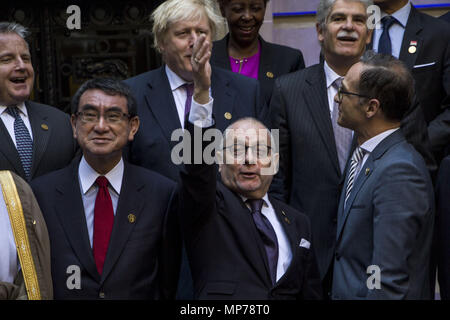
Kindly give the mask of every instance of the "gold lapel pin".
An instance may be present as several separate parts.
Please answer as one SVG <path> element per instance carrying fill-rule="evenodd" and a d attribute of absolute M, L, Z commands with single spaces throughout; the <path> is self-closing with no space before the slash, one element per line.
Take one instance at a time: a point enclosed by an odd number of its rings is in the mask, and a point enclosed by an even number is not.
<path fill-rule="evenodd" d="M 269 78 L 274 78 L 274 74 L 273 73 L 269 71 L 269 72 L 266 73 L 266 76 Z"/>
<path fill-rule="evenodd" d="M 227 112 L 224 114 L 224 116 L 227 120 L 231 120 L 232 118 L 232 117 L 231 113 Z"/>
<path fill-rule="evenodd" d="M 128 218 L 129 223 L 134 223 L 136 220 L 136 216 L 134 214 L 130 214 L 127 216 Z"/>
<path fill-rule="evenodd" d="M 369 173 L 370 171 L 370 168 L 366 168 L 365 173 L 366 177 Z"/>
<path fill-rule="evenodd" d="M 286 223 L 290 224 L 290 220 L 286 217 L 283 219 L 287 222 Z"/>
<path fill-rule="evenodd" d="M 46 131 L 49 129 L 47 125 L 45 124 L 41 124 L 41 128 Z"/>

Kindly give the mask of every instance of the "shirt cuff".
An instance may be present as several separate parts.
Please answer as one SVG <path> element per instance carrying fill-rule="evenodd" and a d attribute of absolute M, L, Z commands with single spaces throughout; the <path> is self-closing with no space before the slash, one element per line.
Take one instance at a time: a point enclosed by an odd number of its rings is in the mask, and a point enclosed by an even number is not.
<path fill-rule="evenodd" d="M 213 103 L 214 99 L 210 95 L 209 102 L 205 104 L 199 104 L 195 101 L 193 97 L 192 98 L 191 109 L 189 113 L 189 122 L 193 124 L 198 127 L 204 128 L 206 127 L 210 127 L 215 123 L 212 117 L 212 113 Z"/>

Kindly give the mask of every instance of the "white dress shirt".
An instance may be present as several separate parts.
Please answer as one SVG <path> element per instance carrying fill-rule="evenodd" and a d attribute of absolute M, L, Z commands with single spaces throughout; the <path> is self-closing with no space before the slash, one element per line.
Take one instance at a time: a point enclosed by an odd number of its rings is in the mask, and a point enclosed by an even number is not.
<path fill-rule="evenodd" d="M 166 65 L 165 70 L 167 75 L 174 99 L 181 126 L 184 129 L 185 104 L 187 95 L 186 90 L 183 86 L 187 82 L 180 77 L 175 73 Z M 210 92 L 209 101 L 207 104 L 203 105 L 197 103 L 192 96 L 191 108 L 189 116 L 189 120 L 193 119 L 192 123 L 197 120 L 201 120 L 206 118 L 208 113 L 207 109 L 210 108 L 212 111 L 213 99 Z M 207 122 L 205 127 L 212 125 L 212 123 Z"/>
<path fill-rule="evenodd" d="M 333 84 L 337 79 L 342 78 L 342 77 L 338 75 L 335 71 L 330 68 L 326 61 L 324 61 L 324 68 L 326 80 L 327 91 L 328 101 L 330 113 L 330 117 L 331 117 L 335 103 L 334 102 L 334 98 L 338 91 Z"/>
<path fill-rule="evenodd" d="M 8 113 L 7 111 L 7 107 L 5 106 L 0 106 L 0 116 L 13 142 L 17 149 L 17 147 L 16 140 L 14 130 L 14 124 L 15 118 Z M 23 121 L 26 127 L 27 128 L 31 138 L 33 141 L 33 135 L 27 109 L 24 103 L 21 104 L 16 107 L 19 109 L 19 114 Z"/>
<path fill-rule="evenodd" d="M 281 224 L 278 219 L 274 209 L 269 200 L 267 192 L 262 199 L 264 200 L 261 212 L 269 221 L 273 228 L 275 232 L 277 238 L 278 246 L 278 256 L 277 267 L 276 282 L 284 275 L 290 264 L 292 259 L 292 252 L 290 244 L 285 232 Z M 248 199 L 242 196 L 241 197 L 246 205 L 251 212 L 250 206 L 246 202 Z"/>
<path fill-rule="evenodd" d="M 377 146 L 380 143 L 391 134 L 396 131 L 400 129 L 398 128 L 393 128 L 395 129 L 390 129 L 383 132 L 371 138 L 363 143 L 360 147 L 364 150 L 365 150 L 365 153 L 361 162 L 356 169 L 355 173 L 355 177 L 358 177 L 358 175 L 361 169 L 364 165 L 370 155 L 370 154 Z"/>
<path fill-rule="evenodd" d="M 11 283 L 13 283 L 19 269 L 19 263 L 16 248 L 14 237 L 8 213 L 4 199 L 2 195 L 1 185 L 0 187 L 0 281 Z"/>
<path fill-rule="evenodd" d="M 392 55 L 398 59 L 400 55 L 401 47 L 403 39 L 406 26 L 409 16 L 411 9 L 411 4 L 409 1 L 406 5 L 391 15 L 392 17 L 396 18 L 399 23 L 395 23 L 391 26 L 389 30 L 389 34 L 391 41 Z M 373 50 L 378 52 L 379 41 L 383 30 L 381 20 L 376 26 L 373 37 Z M 384 12 L 381 12 L 381 19 L 388 15 Z"/>
<path fill-rule="evenodd" d="M 78 173 L 80 187 L 86 220 L 90 243 L 92 248 L 93 242 L 94 220 L 94 214 L 95 202 L 98 191 L 98 187 L 95 183 L 96 179 L 102 174 L 97 173 L 87 162 L 83 156 L 80 162 Z M 104 176 L 109 180 L 108 188 L 112 202 L 114 213 L 115 216 L 121 188 L 124 170 L 124 163 L 122 158 L 115 167 Z"/>

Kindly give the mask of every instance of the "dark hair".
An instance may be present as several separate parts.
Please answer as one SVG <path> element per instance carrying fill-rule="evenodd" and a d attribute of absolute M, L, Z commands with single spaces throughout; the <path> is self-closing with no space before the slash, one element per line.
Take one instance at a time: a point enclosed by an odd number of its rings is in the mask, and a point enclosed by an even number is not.
<path fill-rule="evenodd" d="M 361 58 L 364 67 L 361 73 L 359 83 L 359 93 L 371 98 L 375 98 L 380 101 L 380 107 L 387 119 L 397 121 L 401 121 L 413 102 L 414 94 L 414 80 L 409 70 L 403 62 L 390 55 L 382 54 L 376 54 L 372 51 L 367 51 Z"/>
<path fill-rule="evenodd" d="M 74 114 L 78 111 L 80 97 L 88 90 L 98 89 L 109 95 L 117 95 L 124 96 L 127 100 L 128 115 L 129 114 L 131 118 L 137 115 L 137 104 L 135 99 L 131 92 L 130 87 L 124 83 L 120 80 L 109 78 L 97 78 L 86 81 L 82 84 L 73 97 L 71 103 L 71 113 Z"/>

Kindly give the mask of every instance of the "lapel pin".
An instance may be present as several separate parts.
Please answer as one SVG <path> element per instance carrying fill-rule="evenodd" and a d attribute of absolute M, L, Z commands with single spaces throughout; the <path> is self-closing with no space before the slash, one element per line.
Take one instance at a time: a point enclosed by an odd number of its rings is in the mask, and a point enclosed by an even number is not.
<path fill-rule="evenodd" d="M 370 171 L 370 168 L 366 168 L 365 173 L 366 177 L 369 173 Z"/>
<path fill-rule="evenodd" d="M 284 219 L 286 223 L 290 224 L 290 220 L 286 217 Z"/>
<path fill-rule="evenodd" d="M 274 78 L 274 74 L 272 72 L 268 71 L 266 74 L 267 77 L 270 78 Z"/>
<path fill-rule="evenodd" d="M 408 50 L 408 51 L 410 54 L 414 54 L 417 50 L 417 41 L 410 41 L 410 46 Z"/>
<path fill-rule="evenodd" d="M 224 116 L 227 120 L 231 120 L 232 118 L 232 117 L 231 113 L 227 112 L 224 114 Z"/>
<path fill-rule="evenodd" d="M 283 216 L 286 216 L 285 212 L 283 210 L 281 211 Z"/>
<path fill-rule="evenodd" d="M 41 128 L 46 131 L 49 129 L 47 125 L 45 124 L 41 124 Z"/>
<path fill-rule="evenodd" d="M 32 223 L 34 225 L 36 225 L 37 221 L 36 223 L 36 220 L 33 220 Z"/>
<path fill-rule="evenodd" d="M 134 223 L 136 220 L 136 216 L 134 214 L 130 214 L 127 216 L 128 218 L 129 223 Z"/>

